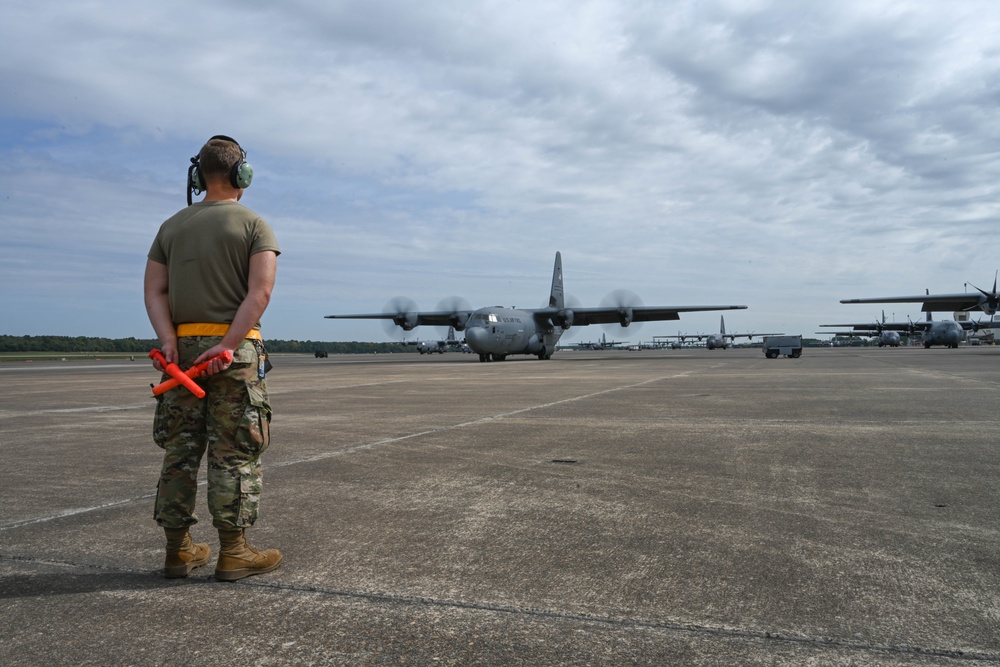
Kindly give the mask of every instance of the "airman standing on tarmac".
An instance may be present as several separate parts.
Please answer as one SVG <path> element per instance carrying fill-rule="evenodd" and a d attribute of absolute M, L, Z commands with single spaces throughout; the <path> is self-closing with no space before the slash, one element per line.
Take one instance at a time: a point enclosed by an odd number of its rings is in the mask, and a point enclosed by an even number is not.
<path fill-rule="evenodd" d="M 153 430 L 154 442 L 165 450 L 153 515 L 166 534 L 165 577 L 185 577 L 195 568 L 210 562 L 210 545 L 192 541 L 189 528 L 198 521 L 195 512 L 198 472 L 203 455 L 208 454 L 208 504 L 221 545 L 215 573 L 216 580 L 232 581 L 276 569 L 283 555 L 275 549 L 260 551 L 247 544 L 244 531 L 256 521 L 262 485 L 260 457 L 269 444 L 270 407 L 265 377 L 268 365 L 259 323 L 272 295 L 279 247 L 271 227 L 254 212 L 238 203 L 254 172 L 239 144 L 228 136 L 214 135 L 192 160 L 188 175 L 188 206 L 163 223 L 149 251 L 144 280 L 144 296 L 147 313 L 160 343 L 164 360 L 186 368 L 216 357 L 197 381 L 207 394 L 201 400 L 182 385 L 158 396 Z M 191 204 L 191 193 L 207 192 L 203 201 Z M 228 350 L 234 357 L 230 363 L 221 354 Z M 154 359 L 154 367 L 164 372 L 163 364 Z"/>

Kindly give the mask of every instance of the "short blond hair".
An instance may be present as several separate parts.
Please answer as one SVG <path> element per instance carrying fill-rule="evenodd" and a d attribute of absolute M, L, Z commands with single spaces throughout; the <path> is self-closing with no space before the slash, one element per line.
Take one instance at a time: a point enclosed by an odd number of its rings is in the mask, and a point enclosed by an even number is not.
<path fill-rule="evenodd" d="M 243 152 L 238 144 L 227 138 L 213 137 L 203 146 L 199 154 L 199 165 L 202 176 L 205 180 L 220 178 L 229 181 L 232 170 L 243 158 Z"/>

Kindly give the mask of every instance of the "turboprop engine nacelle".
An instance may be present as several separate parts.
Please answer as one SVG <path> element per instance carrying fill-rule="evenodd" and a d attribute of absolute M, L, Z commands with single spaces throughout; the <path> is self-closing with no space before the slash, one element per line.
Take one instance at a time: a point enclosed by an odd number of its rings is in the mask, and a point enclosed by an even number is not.
<path fill-rule="evenodd" d="M 406 312 L 404 313 L 400 313 L 394 316 L 393 319 L 394 324 L 400 327 L 406 331 L 410 331 L 418 325 L 418 314 L 415 312 Z"/>
<path fill-rule="evenodd" d="M 569 309 L 563 309 L 558 312 L 553 319 L 554 323 L 559 325 L 562 329 L 567 330 L 573 325 L 574 317 L 573 311 Z"/>
<path fill-rule="evenodd" d="M 627 327 L 633 322 L 633 311 L 631 307 L 622 307 L 617 310 L 619 323 L 623 327 Z"/>

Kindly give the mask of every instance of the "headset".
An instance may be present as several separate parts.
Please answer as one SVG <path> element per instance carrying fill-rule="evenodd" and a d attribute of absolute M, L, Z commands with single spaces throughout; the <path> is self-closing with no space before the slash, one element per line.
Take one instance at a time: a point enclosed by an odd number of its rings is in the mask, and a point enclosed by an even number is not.
<path fill-rule="evenodd" d="M 209 142 L 216 139 L 227 141 L 236 145 L 240 152 L 240 158 L 232 167 L 229 174 L 230 183 L 235 188 L 245 189 L 251 184 L 253 176 L 253 168 L 246 160 L 246 152 L 235 139 L 224 135 L 215 135 L 209 139 Z M 199 195 L 206 190 L 206 184 L 200 170 L 200 154 L 190 158 L 191 164 L 188 169 L 187 188 L 187 202 L 190 207 L 192 203 L 192 195 Z"/>

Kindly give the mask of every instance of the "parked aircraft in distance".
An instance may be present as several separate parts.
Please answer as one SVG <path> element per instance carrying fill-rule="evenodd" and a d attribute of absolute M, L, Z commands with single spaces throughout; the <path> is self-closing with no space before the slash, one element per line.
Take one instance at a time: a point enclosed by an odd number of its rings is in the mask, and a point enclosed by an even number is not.
<path fill-rule="evenodd" d="M 855 330 L 851 331 L 831 332 L 815 332 L 819 335 L 831 335 L 835 337 L 846 337 L 850 338 L 857 337 L 878 337 L 877 343 L 878 347 L 899 347 L 901 339 L 899 332 L 887 330 L 880 332 L 873 330 Z M 833 325 L 819 325 L 822 326 L 835 326 Z"/>
<path fill-rule="evenodd" d="M 450 327 L 446 339 L 431 341 L 423 341 L 407 342 L 406 344 L 416 345 L 417 349 L 420 354 L 430 354 L 437 353 L 442 354 L 447 351 L 452 350 L 460 350 L 462 346 L 462 342 L 456 339 L 454 327 Z"/>
<path fill-rule="evenodd" d="M 905 332 L 905 335 L 920 335 L 923 346 L 929 348 L 934 345 L 939 345 L 952 348 L 957 348 L 963 339 L 965 330 L 977 331 L 981 328 L 989 328 L 990 325 L 974 321 L 934 320 L 928 311 L 926 321 L 908 322 L 889 322 L 861 324 L 842 324 L 820 325 L 822 327 L 852 327 L 852 332 L 840 332 L 839 335 L 875 335 L 884 332 Z"/>
<path fill-rule="evenodd" d="M 881 303 L 922 303 L 921 312 L 954 312 L 979 310 L 992 317 L 1000 308 L 1000 295 L 997 291 L 997 275 L 995 279 L 992 291 L 985 291 L 969 283 L 979 293 L 971 293 L 943 294 L 931 295 L 928 290 L 924 295 L 851 299 L 840 300 L 840 302 L 846 304 Z"/>
<path fill-rule="evenodd" d="M 443 341 L 417 341 L 415 344 L 419 353 L 422 354 L 431 354 L 436 353 L 443 354 L 446 350 L 446 346 Z"/>
<path fill-rule="evenodd" d="M 858 336 L 871 337 L 878 337 L 877 346 L 882 347 L 886 346 L 895 347 L 900 347 L 900 330 L 904 331 L 909 336 L 911 323 L 907 321 L 907 329 L 896 329 L 892 328 L 893 323 L 887 323 L 884 310 L 882 316 L 880 321 L 868 323 L 833 324 L 819 325 L 823 327 L 850 327 L 851 331 L 831 332 L 816 332 L 821 334 L 850 337 Z"/>
<path fill-rule="evenodd" d="M 584 342 L 559 345 L 560 349 L 593 350 L 598 351 L 609 349 L 619 349 L 625 343 L 618 341 L 607 341 L 606 334 L 602 334 L 601 339 L 595 342 Z"/>
<path fill-rule="evenodd" d="M 701 334 L 679 334 L 676 336 L 657 336 L 653 339 L 679 339 L 682 344 L 687 339 L 696 339 L 700 342 L 704 337 L 706 341 L 706 346 L 707 350 L 720 349 L 726 350 L 734 342 L 736 338 L 746 338 L 751 341 L 754 336 L 771 336 L 784 335 L 781 333 L 759 333 L 727 334 L 725 330 L 724 316 L 720 316 L 720 332 L 707 335 Z"/>
<path fill-rule="evenodd" d="M 929 311 L 925 322 L 912 322 L 912 330 L 922 332 L 922 343 L 925 348 L 929 348 L 933 345 L 939 345 L 957 349 L 963 338 L 965 329 L 978 330 L 978 322 L 960 322 L 953 320 L 942 320 L 934 321 Z"/>
<path fill-rule="evenodd" d="M 625 349 L 632 351 L 670 349 L 672 350 L 681 349 L 682 345 L 679 341 L 664 342 L 658 341 L 655 336 L 653 340 L 646 342 L 640 341 L 635 344 L 628 344 Z"/>
<path fill-rule="evenodd" d="M 668 348 L 674 350 L 683 349 L 688 338 L 696 338 L 699 342 L 704 335 L 702 334 L 689 335 L 678 332 L 677 336 L 653 336 L 652 345 L 662 348 Z"/>
<path fill-rule="evenodd" d="M 550 359 L 562 334 L 573 326 L 585 326 L 593 324 L 617 324 L 625 328 L 634 322 L 678 320 L 680 312 L 745 309 L 745 305 L 680 306 L 641 306 L 625 304 L 592 308 L 567 308 L 564 298 L 562 263 L 560 253 L 556 252 L 548 307 L 536 309 L 521 309 L 496 306 L 470 310 L 459 307 L 449 310 L 423 312 L 407 307 L 376 314 L 330 315 L 325 317 L 332 319 L 374 319 L 389 320 L 407 332 L 420 325 L 441 326 L 453 326 L 456 331 L 464 331 L 466 343 L 479 357 L 482 362 L 501 361 L 511 354 L 535 355 L 540 359 Z"/>

